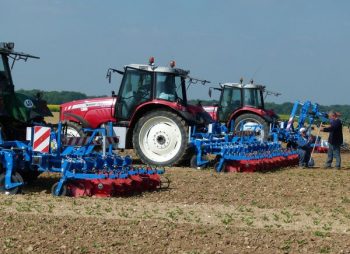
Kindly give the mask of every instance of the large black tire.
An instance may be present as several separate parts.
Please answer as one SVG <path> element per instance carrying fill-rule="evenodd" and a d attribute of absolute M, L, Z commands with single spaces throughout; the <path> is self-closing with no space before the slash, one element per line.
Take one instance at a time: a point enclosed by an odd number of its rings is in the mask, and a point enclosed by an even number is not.
<path fill-rule="evenodd" d="M 14 195 L 22 192 L 22 186 L 20 186 L 13 188 L 9 190 L 6 190 L 5 187 L 5 172 L 4 172 L 0 174 L 0 193 L 6 193 L 4 194 Z M 23 179 L 20 174 L 16 172 L 17 173 L 13 173 L 11 177 L 11 181 L 15 183 L 22 183 L 24 182 Z"/>
<path fill-rule="evenodd" d="M 242 123 L 253 122 L 263 126 L 261 133 L 260 131 L 260 136 L 258 136 L 259 139 L 264 140 L 264 141 L 268 139 L 269 129 L 269 125 L 267 121 L 261 117 L 257 115 L 253 114 L 243 114 L 241 115 L 235 119 L 235 128 L 234 126 L 235 131 L 240 131 L 240 128 Z"/>
<path fill-rule="evenodd" d="M 164 110 L 150 112 L 138 120 L 135 126 L 133 134 L 133 146 L 138 156 L 145 164 L 150 165 L 162 166 L 181 165 L 190 159 L 193 154 L 193 150 L 188 141 L 189 137 L 188 128 L 186 121 L 174 113 Z"/>
<path fill-rule="evenodd" d="M 69 137 L 84 137 L 86 136 L 86 132 L 85 134 L 82 129 L 83 129 L 82 126 L 75 122 L 72 122 L 70 121 L 66 123 L 67 127 L 66 136 Z"/>
<path fill-rule="evenodd" d="M 0 121 L 0 131 L 1 137 L 3 141 L 7 140 L 7 138 L 6 133 L 4 127 L 4 123 L 3 125 Z"/>

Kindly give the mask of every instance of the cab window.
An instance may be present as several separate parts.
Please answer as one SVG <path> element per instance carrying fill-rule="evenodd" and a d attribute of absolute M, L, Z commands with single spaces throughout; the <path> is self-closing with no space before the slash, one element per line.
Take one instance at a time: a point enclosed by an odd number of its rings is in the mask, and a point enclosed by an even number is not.
<path fill-rule="evenodd" d="M 261 93 L 259 89 L 245 89 L 244 92 L 244 105 L 250 106 L 258 108 L 262 108 L 263 107 L 262 102 Z"/>
<path fill-rule="evenodd" d="M 7 60 L 6 56 L 0 55 L 0 88 L 1 92 L 13 91 L 13 86 L 11 82 L 9 71 L 9 66 L 8 68 Z"/>
<path fill-rule="evenodd" d="M 118 117 L 122 119 L 129 119 L 134 112 L 135 108 L 139 105 L 151 99 L 151 95 L 152 77 L 151 73 L 143 71 L 137 70 L 127 70 L 122 82 L 121 89 L 119 96 L 118 111 Z"/>
<path fill-rule="evenodd" d="M 161 99 L 173 102 L 180 101 L 184 101 L 183 91 L 182 88 L 182 84 L 184 81 L 182 77 L 167 73 L 157 73 L 156 92 L 156 97 L 157 99 Z"/>

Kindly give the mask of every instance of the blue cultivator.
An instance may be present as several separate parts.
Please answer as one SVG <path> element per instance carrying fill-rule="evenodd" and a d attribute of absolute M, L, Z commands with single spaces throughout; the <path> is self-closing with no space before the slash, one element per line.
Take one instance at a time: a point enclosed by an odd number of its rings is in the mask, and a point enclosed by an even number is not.
<path fill-rule="evenodd" d="M 254 128 L 250 131 L 242 131 L 238 133 L 226 133 L 224 127 L 220 127 L 219 123 L 214 123 L 214 125 L 208 128 L 208 133 L 196 133 L 195 128 L 191 133 L 191 137 L 190 142 L 194 145 L 196 152 L 191 164 L 198 167 L 204 167 L 210 162 L 207 159 L 208 155 L 216 156 L 217 162 L 214 167 L 217 172 L 250 172 L 276 169 L 281 167 L 294 166 L 298 164 L 298 155 L 296 151 L 288 149 L 282 148 L 280 143 L 275 138 L 274 141 L 261 141 L 256 138 L 256 131 Z M 259 129 L 259 126 L 254 127 Z"/>
<path fill-rule="evenodd" d="M 24 142 L 20 141 L 0 141 L 0 155 L 2 162 L 2 172 L 0 176 L 0 191 L 7 193 L 14 194 L 19 192 L 26 179 L 37 175 L 43 172 L 50 172 L 62 174 L 60 180 L 52 186 L 52 193 L 55 195 L 88 196 L 112 196 L 157 189 L 161 187 L 160 174 L 164 173 L 164 170 L 159 170 L 146 167 L 140 167 L 136 168 L 131 165 L 131 160 L 130 156 L 122 157 L 116 154 L 112 153 L 112 144 L 106 141 L 115 139 L 107 137 L 107 131 L 103 128 L 92 130 L 85 130 L 92 132 L 86 144 L 80 147 L 63 145 L 65 143 L 73 143 L 67 138 L 61 141 L 62 126 L 60 123 L 55 132 L 54 128 L 37 126 L 32 128 L 28 136 L 29 141 Z M 102 152 L 98 152 L 94 151 L 98 146 L 102 138 Z"/>
<path fill-rule="evenodd" d="M 278 140 L 282 141 L 286 143 L 288 147 L 296 147 L 297 140 L 301 137 L 299 132 L 300 128 L 306 128 L 308 135 L 310 136 L 313 125 L 318 125 L 318 128 L 323 123 L 329 123 L 329 119 L 327 113 L 320 111 L 318 103 L 312 103 L 309 101 L 302 102 L 296 101 L 291 112 L 288 122 L 282 123 L 278 125 L 272 125 L 271 132 L 272 134 L 277 136 Z M 319 136 L 319 130 L 312 146 L 314 147 L 313 151 L 325 152 L 329 149 L 322 141 Z"/>

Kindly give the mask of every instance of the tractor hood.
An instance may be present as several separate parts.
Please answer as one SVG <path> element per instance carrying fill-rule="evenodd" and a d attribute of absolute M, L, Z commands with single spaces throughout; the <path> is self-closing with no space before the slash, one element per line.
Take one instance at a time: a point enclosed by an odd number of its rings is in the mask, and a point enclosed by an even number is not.
<path fill-rule="evenodd" d="M 98 108 L 113 107 L 115 103 L 115 98 L 111 97 L 101 97 L 99 98 L 94 98 L 88 99 L 76 100 L 69 102 L 61 104 L 61 112 L 75 110 L 87 111 L 92 108 Z"/>
<path fill-rule="evenodd" d="M 82 123 L 84 127 L 96 128 L 103 123 L 111 121 L 115 122 L 114 114 L 114 110 L 116 101 L 116 97 L 102 97 L 98 98 L 93 98 L 89 99 L 77 100 L 65 103 L 60 105 L 60 120 L 65 122 L 68 121 L 78 122 Z"/>
<path fill-rule="evenodd" d="M 205 110 L 204 109 L 202 105 L 188 105 L 187 107 L 187 111 L 191 114 L 190 115 L 194 116 L 195 120 L 194 123 L 197 124 L 202 124 L 206 125 L 212 122 L 213 122 L 213 120 L 209 113 Z"/>
<path fill-rule="evenodd" d="M 270 117 L 274 119 L 278 119 L 280 117 L 273 111 L 275 110 L 270 109 L 268 110 L 264 110 L 265 114 Z"/>
<path fill-rule="evenodd" d="M 217 118 L 217 114 L 218 106 L 204 106 L 203 108 L 210 116 L 214 121 L 215 121 L 219 120 Z"/>

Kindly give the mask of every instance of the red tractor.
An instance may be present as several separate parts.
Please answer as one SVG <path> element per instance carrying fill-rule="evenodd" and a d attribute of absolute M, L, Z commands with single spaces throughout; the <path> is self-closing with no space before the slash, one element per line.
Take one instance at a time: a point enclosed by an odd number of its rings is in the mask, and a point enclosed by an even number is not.
<path fill-rule="evenodd" d="M 203 107 L 211 116 L 213 120 L 226 123 L 229 126 L 233 122 L 235 131 L 242 130 L 249 130 L 250 128 L 259 129 L 260 139 L 265 140 L 267 139 L 269 131 L 269 125 L 278 119 L 278 116 L 271 110 L 266 110 L 264 106 L 264 93 L 278 96 L 280 94 L 265 90 L 265 86 L 256 84 L 254 84 L 252 80 L 249 84 L 243 84 L 243 79 L 241 79 L 239 83 L 225 83 L 220 85 L 220 88 L 215 88 L 213 89 L 221 91 L 220 97 L 218 105 Z M 211 97 L 212 88 L 208 92 Z M 262 128 L 256 128 L 256 126 L 262 126 Z"/>
<path fill-rule="evenodd" d="M 196 80 L 189 77 L 189 72 L 175 67 L 175 61 L 171 62 L 170 67 L 159 67 L 154 65 L 154 58 L 150 58 L 149 64 L 133 64 L 125 66 L 123 70 L 108 69 L 107 76 L 110 81 L 112 72 L 117 72 L 123 76 L 118 94 L 110 97 L 75 101 L 62 104 L 60 110 L 60 120 L 67 123 L 67 134 L 73 136 L 83 136 L 82 127 L 89 127 L 96 128 L 109 121 L 113 121 L 117 127 L 115 129 L 119 138 L 118 148 L 134 148 L 140 159 L 146 164 L 163 166 L 183 163 L 190 160 L 193 153 L 189 144 L 189 126 L 205 126 L 212 121 L 210 115 L 200 106 L 188 105 L 186 91 L 186 79 L 190 82 Z"/>

